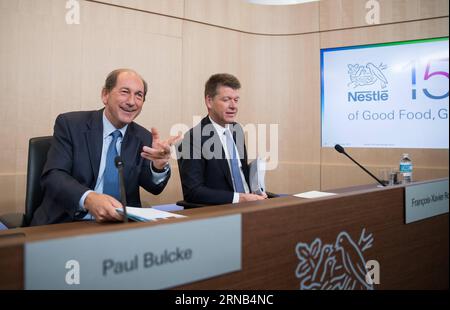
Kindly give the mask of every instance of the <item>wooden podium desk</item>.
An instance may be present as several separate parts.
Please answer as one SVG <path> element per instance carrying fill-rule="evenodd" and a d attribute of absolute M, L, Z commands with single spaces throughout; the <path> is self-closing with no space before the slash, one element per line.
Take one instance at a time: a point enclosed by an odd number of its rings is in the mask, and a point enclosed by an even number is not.
<path fill-rule="evenodd" d="M 24 244 L 31 241 L 44 240 L 80 235 L 90 235 L 104 232 L 124 230 L 153 225 L 176 225 L 181 222 L 241 213 L 242 223 L 242 269 L 238 271 L 175 287 L 177 289 L 280 289 L 323 288 L 333 282 L 332 276 L 341 288 L 368 288 L 354 280 L 356 276 L 347 270 L 347 281 L 353 280 L 353 287 L 346 286 L 334 278 L 345 273 L 343 266 L 351 267 L 361 265 L 361 258 L 366 262 L 376 260 L 379 264 L 380 284 L 373 284 L 373 289 L 448 289 L 449 241 L 449 224 L 448 213 L 405 225 L 404 199 L 405 186 L 379 188 L 374 185 L 340 190 L 338 195 L 316 199 L 303 199 L 291 196 L 234 205 L 224 205 L 185 210 L 177 212 L 189 216 L 185 218 L 171 219 L 148 223 L 129 223 L 99 224 L 92 222 L 79 222 L 14 229 L 0 232 L 0 289 L 24 289 Z"/>

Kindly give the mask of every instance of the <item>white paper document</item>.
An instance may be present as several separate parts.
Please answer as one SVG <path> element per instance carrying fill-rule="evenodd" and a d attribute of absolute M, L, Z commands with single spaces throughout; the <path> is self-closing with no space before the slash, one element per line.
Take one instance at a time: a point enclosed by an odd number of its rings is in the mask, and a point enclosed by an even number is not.
<path fill-rule="evenodd" d="M 186 216 L 173 213 L 155 209 L 151 208 L 144 208 L 126 207 L 128 218 L 132 220 L 143 222 L 151 221 L 155 221 L 159 219 L 165 219 L 173 217 L 178 218 L 186 217 Z M 123 213 L 122 207 L 115 210 L 122 215 Z"/>
<path fill-rule="evenodd" d="M 249 164 L 249 170 L 250 190 L 252 193 L 260 195 L 261 193 L 265 191 L 265 179 L 266 163 L 263 159 L 257 158 Z"/>
<path fill-rule="evenodd" d="M 334 193 L 325 192 L 315 191 L 308 191 L 310 192 L 306 192 L 293 195 L 295 196 L 295 197 L 312 199 L 313 198 L 318 198 L 330 196 L 337 195 Z"/>

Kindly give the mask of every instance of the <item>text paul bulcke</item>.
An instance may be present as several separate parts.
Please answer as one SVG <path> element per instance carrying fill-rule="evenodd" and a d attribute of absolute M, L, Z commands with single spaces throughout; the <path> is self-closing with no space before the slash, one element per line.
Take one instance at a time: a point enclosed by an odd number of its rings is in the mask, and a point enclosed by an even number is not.
<path fill-rule="evenodd" d="M 171 251 L 166 249 L 161 253 L 146 252 L 141 255 L 136 254 L 129 259 L 125 260 L 106 259 L 102 261 L 102 272 L 103 276 L 117 275 L 130 272 L 136 271 L 142 268 L 146 269 L 163 265 L 181 262 L 191 260 L 193 253 L 192 249 L 181 249 L 177 247 L 176 249 Z"/>

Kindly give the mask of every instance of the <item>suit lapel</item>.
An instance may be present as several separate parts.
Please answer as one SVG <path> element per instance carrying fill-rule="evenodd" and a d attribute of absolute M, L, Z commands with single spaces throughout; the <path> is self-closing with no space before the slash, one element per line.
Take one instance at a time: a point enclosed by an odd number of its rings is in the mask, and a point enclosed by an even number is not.
<path fill-rule="evenodd" d="M 206 140 L 212 139 L 214 147 L 215 146 L 220 146 L 221 148 L 221 159 L 217 159 L 219 165 L 229 185 L 232 190 L 234 188 L 231 176 L 230 168 L 225 155 L 225 151 L 224 149 L 221 141 L 219 135 L 213 126 L 207 115 L 202 121 L 203 124 L 202 129 L 202 138 L 203 136 L 203 127 L 207 125 L 212 126 L 214 130 L 212 131 L 210 137 L 206 136 Z"/>
<path fill-rule="evenodd" d="M 101 158 L 103 142 L 103 126 L 102 117 L 103 109 L 94 112 L 91 118 L 87 123 L 88 129 L 86 133 L 87 145 L 90 161 L 95 182 L 98 177 L 99 167 Z"/>
<path fill-rule="evenodd" d="M 231 175 L 230 168 L 228 161 L 226 158 L 225 151 L 219 137 L 218 136 L 217 131 L 215 134 L 215 139 L 219 140 L 214 142 L 219 144 L 216 144 L 214 145 L 221 145 L 222 159 L 220 161 L 219 159 L 220 166 L 230 187 L 230 188 L 234 189 L 234 185 L 233 184 Z"/>
<path fill-rule="evenodd" d="M 125 180 L 127 180 L 132 169 L 136 161 L 137 154 L 140 154 L 140 141 L 134 133 L 134 123 L 130 123 L 127 129 L 121 145 L 121 156 L 124 163 L 124 176 Z"/>
<path fill-rule="evenodd" d="M 245 152 L 244 147 L 245 149 L 245 143 L 237 143 L 238 140 L 236 136 L 237 136 L 237 133 L 234 129 L 233 132 L 233 138 L 234 142 L 236 145 L 238 152 L 239 158 L 241 162 L 242 163 L 245 157 Z M 244 137 L 240 137 L 239 142 L 242 140 L 243 142 Z"/>
<path fill-rule="evenodd" d="M 237 147 L 240 160 L 242 166 L 242 170 L 247 184 L 250 184 L 248 179 L 249 175 L 248 170 L 247 158 L 244 134 L 242 130 L 233 130 L 233 138 L 235 143 Z M 237 137 L 238 134 L 243 136 L 239 136 L 239 140 Z M 232 124 L 236 126 L 236 123 Z M 239 129 L 241 128 L 240 126 Z"/>

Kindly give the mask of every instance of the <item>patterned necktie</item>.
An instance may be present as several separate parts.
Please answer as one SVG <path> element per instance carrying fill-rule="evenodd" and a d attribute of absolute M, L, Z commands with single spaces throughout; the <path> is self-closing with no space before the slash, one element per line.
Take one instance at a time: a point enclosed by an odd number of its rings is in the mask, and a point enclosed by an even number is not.
<path fill-rule="evenodd" d="M 118 129 L 112 133 L 112 140 L 109 146 L 107 153 L 105 169 L 104 174 L 104 178 L 103 193 L 114 197 L 120 201 L 120 195 L 119 184 L 118 171 L 115 165 L 115 159 L 118 154 L 116 146 L 118 138 L 121 137 L 121 133 Z"/>
<path fill-rule="evenodd" d="M 245 191 L 240 171 L 239 164 L 239 160 L 236 155 L 236 151 L 235 144 L 231 135 L 231 131 L 227 130 L 225 132 L 227 144 L 227 147 L 230 158 L 230 163 L 233 181 L 234 183 L 235 191 L 239 193 L 245 193 Z"/>

